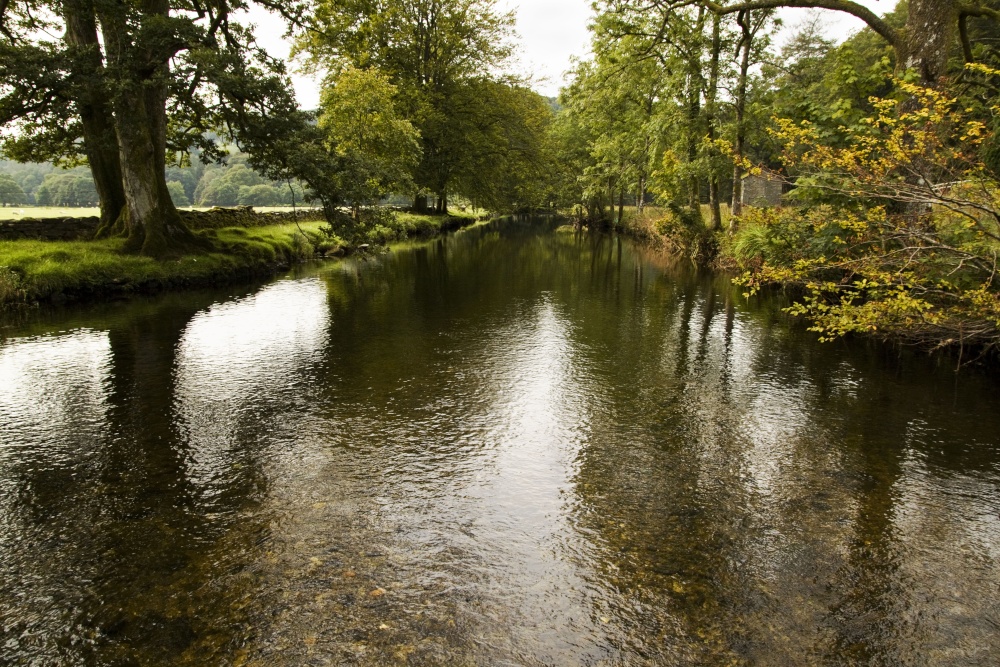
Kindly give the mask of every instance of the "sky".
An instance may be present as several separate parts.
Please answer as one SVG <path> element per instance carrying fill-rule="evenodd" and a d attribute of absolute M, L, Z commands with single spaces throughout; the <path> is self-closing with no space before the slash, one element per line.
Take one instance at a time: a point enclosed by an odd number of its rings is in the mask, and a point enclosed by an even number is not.
<path fill-rule="evenodd" d="M 589 38 L 587 25 L 592 15 L 591 0 L 499 0 L 499 7 L 515 11 L 520 45 L 518 73 L 533 76 L 535 90 L 547 96 L 556 96 L 564 80 L 564 73 L 570 68 L 572 56 L 585 57 L 588 51 Z M 827 36 L 841 41 L 864 26 L 862 21 L 842 12 L 797 9 L 782 9 L 780 14 L 785 24 L 784 33 L 789 34 L 814 11 L 819 11 L 823 15 Z M 258 41 L 273 55 L 284 58 L 288 54 L 289 46 L 282 33 L 282 23 L 257 7 L 249 17 L 257 26 Z M 296 74 L 293 79 L 299 101 L 304 108 L 316 108 L 319 98 L 319 83 L 311 78 Z M 881 15 L 895 7 L 897 0 L 856 0 Z"/>

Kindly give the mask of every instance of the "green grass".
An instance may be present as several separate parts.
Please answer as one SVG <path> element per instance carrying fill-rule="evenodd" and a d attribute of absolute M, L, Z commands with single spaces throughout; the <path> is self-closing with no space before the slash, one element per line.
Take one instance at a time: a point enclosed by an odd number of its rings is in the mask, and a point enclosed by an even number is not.
<path fill-rule="evenodd" d="M 431 237 L 446 231 L 450 231 L 473 224 L 477 218 L 472 213 L 458 212 L 451 212 L 447 215 L 439 215 L 419 214 L 408 212 L 397 212 L 392 220 L 386 220 L 365 231 L 364 236 L 365 241 L 372 244 L 384 245 L 412 238 Z"/>
<path fill-rule="evenodd" d="M 279 267 L 308 259 L 346 245 L 340 239 L 327 237 L 319 231 L 326 224 L 318 221 L 255 227 L 230 227 L 199 232 L 211 241 L 212 251 L 183 255 L 180 259 L 160 260 L 122 253 L 123 239 L 88 241 L 51 241 L 29 240 L 0 241 L 0 305 L 84 298 L 110 298 L 171 288 L 205 286 L 266 273 Z M 382 245 L 411 238 L 428 237 L 472 224 L 476 218 L 471 213 L 442 216 L 400 213 L 366 232 L 364 242 Z M 81 213 L 84 209 L 48 209 Z"/>
<path fill-rule="evenodd" d="M 123 239 L 65 242 L 28 240 L 0 241 L 0 305 L 16 302 L 29 302 L 100 296 L 118 296 L 170 287 L 209 285 L 239 276 L 261 274 L 287 264 L 312 257 L 323 240 L 319 232 L 320 223 L 301 223 L 305 237 L 294 223 L 256 228 L 228 228 L 204 232 L 205 236 L 213 241 L 214 250 L 163 261 L 121 253 Z"/>

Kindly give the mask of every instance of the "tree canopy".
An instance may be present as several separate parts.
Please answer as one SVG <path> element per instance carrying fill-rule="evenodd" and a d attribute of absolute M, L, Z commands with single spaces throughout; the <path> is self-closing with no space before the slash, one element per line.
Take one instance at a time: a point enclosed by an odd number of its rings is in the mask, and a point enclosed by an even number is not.
<path fill-rule="evenodd" d="M 168 154 L 183 159 L 194 148 L 207 160 L 221 155 L 209 131 L 239 135 L 257 133 L 263 118 L 295 107 L 284 65 L 255 44 L 251 30 L 235 18 L 250 5 L 243 1 L 194 3 L 157 0 L 123 4 L 114 0 L 63 0 L 43 3 L 36 0 L 13 0 L 0 4 L 0 126 L 5 127 L 1 151 L 15 159 L 89 164 L 99 197 L 105 229 L 120 228 L 128 234 L 130 246 L 156 256 L 196 242 L 177 215 L 165 177 Z M 305 9 L 301 5 L 263 1 L 257 2 L 293 21 L 300 20 Z"/>
<path fill-rule="evenodd" d="M 808 318 L 825 339 L 854 332 L 899 336 L 927 345 L 1000 347 L 1000 292 L 995 283 L 1000 234 L 1000 157 L 997 136 L 1000 13 L 996 2 L 908 0 L 881 16 L 852 1 L 802 1 L 605 0 L 592 25 L 593 56 L 577 65 L 556 124 L 560 159 L 577 178 L 563 180 L 564 191 L 591 223 L 623 225 L 623 203 L 635 203 L 638 213 L 650 197 L 666 209 L 658 218 L 637 218 L 635 233 L 650 229 L 676 247 L 739 272 L 750 293 L 767 284 L 796 285 L 806 296 L 788 310 Z M 823 39 L 816 21 L 802 25 L 780 50 L 774 46 L 775 8 L 790 6 L 850 12 L 869 25 L 840 45 Z M 764 198 L 765 208 L 751 205 L 764 183 L 780 190 Z M 722 225 L 728 199 L 730 225 Z"/>
<path fill-rule="evenodd" d="M 425 208 L 428 194 L 436 196 L 440 213 L 446 211 L 449 191 L 489 204 L 519 199 L 513 193 L 532 175 L 522 169 L 514 173 L 523 179 L 516 184 L 507 178 L 507 193 L 485 192 L 484 182 L 497 185 L 512 173 L 503 167 L 526 164 L 529 143 L 533 149 L 543 143 L 547 127 L 537 115 L 545 102 L 517 79 L 506 74 L 512 52 L 513 13 L 498 10 L 496 0 L 317 0 L 315 7 L 316 30 L 305 32 L 297 44 L 312 68 L 330 71 L 329 83 L 334 86 L 341 72 L 352 69 L 369 71 L 394 86 L 399 112 L 420 134 L 420 159 L 411 171 L 416 209 Z"/>

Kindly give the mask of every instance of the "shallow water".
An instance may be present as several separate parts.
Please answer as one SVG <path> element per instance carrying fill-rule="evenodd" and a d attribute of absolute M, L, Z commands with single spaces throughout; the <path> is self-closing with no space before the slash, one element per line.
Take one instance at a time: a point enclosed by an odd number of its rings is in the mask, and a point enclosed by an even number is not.
<path fill-rule="evenodd" d="M 506 223 L 472 230 L 373 260 L 322 265 L 252 288 L 173 294 L 126 303 L 33 312 L 6 324 L 0 344 L 0 664 L 29 665 L 968 665 L 1000 662 L 1000 383 L 983 374 L 866 344 L 821 344 L 778 314 L 776 304 L 747 303 L 724 279 L 693 275 L 627 243 L 552 232 L 549 224 Z"/>

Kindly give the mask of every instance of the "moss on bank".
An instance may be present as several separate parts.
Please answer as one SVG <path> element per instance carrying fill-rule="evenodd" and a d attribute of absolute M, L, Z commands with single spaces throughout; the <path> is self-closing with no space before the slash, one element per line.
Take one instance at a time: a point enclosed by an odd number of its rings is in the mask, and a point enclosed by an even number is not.
<path fill-rule="evenodd" d="M 349 250 L 341 240 L 323 235 L 321 221 L 254 227 L 230 227 L 199 232 L 202 237 L 210 239 L 213 250 L 162 261 L 123 253 L 124 239 L 84 241 L 51 241 L 29 240 L 0 241 L 0 306 L 18 303 L 113 298 L 162 290 L 205 286 L 266 275 L 296 263 Z M 421 216 L 405 213 L 368 236 L 368 243 L 379 244 L 419 236 L 429 236 L 473 224 L 473 216 Z"/>
<path fill-rule="evenodd" d="M 383 245 L 412 238 L 429 238 L 445 232 L 452 231 L 468 226 L 476 222 L 477 216 L 464 212 L 456 214 L 442 215 L 426 215 L 407 212 L 398 212 L 390 219 L 382 221 L 364 232 L 363 237 L 366 242 L 375 245 Z"/>

